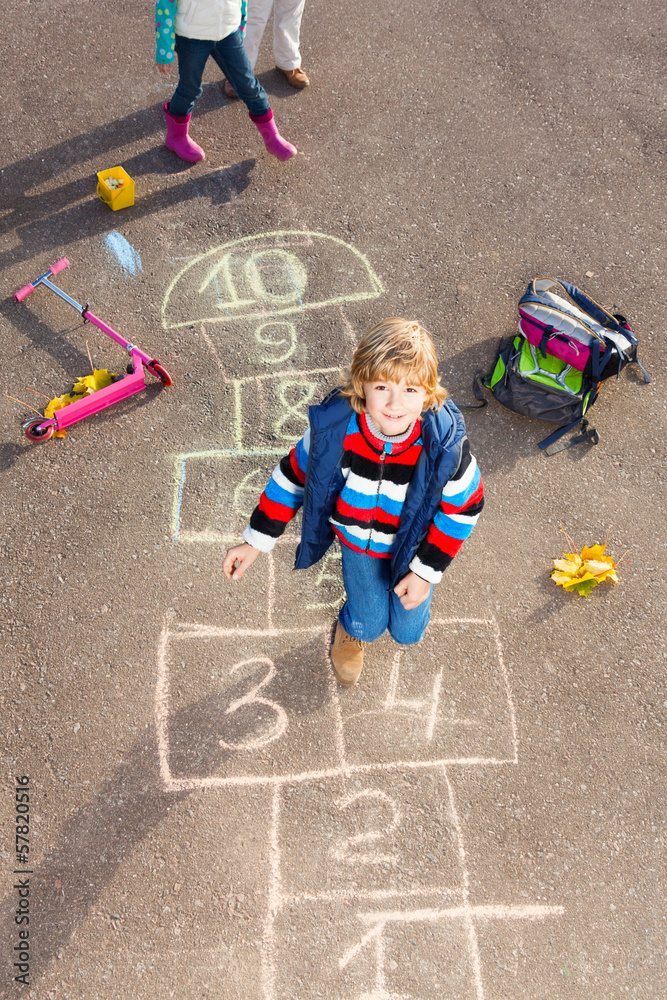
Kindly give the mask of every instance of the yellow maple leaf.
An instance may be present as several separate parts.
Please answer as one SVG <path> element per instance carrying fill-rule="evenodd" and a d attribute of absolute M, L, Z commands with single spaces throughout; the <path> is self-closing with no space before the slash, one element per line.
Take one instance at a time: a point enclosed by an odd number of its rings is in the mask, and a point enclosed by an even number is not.
<path fill-rule="evenodd" d="M 582 548 L 580 555 L 583 560 L 593 559 L 594 560 L 603 558 L 606 549 L 606 545 L 600 545 L 598 544 L 590 547 L 586 546 Z"/>
<path fill-rule="evenodd" d="M 52 419 L 56 411 L 70 404 L 86 397 L 110 384 L 119 376 L 105 369 L 98 370 L 94 369 L 91 375 L 84 376 L 77 379 L 71 392 L 63 394 L 51 400 L 44 409 L 44 416 L 48 419 Z M 63 428 L 54 432 L 54 437 L 64 437 L 66 432 Z"/>
<path fill-rule="evenodd" d="M 66 393 L 51 400 L 44 409 L 44 416 L 48 419 L 53 418 L 55 412 L 60 409 L 80 399 L 84 398 L 85 393 L 73 393 Z"/>
<path fill-rule="evenodd" d="M 554 582 L 568 591 L 577 590 L 580 595 L 584 596 L 600 583 L 609 580 L 617 584 L 618 578 L 615 571 L 617 565 L 611 557 L 605 555 L 606 543 L 602 545 L 584 546 L 580 553 L 565 531 L 560 528 L 576 552 L 564 553 L 562 559 L 554 559 L 554 568 L 551 573 L 551 577 Z"/>
<path fill-rule="evenodd" d="M 606 559 L 594 560 L 588 559 L 584 561 L 583 565 L 586 570 L 596 576 L 598 576 L 613 571 L 613 561 L 607 557 Z"/>
<path fill-rule="evenodd" d="M 588 580 L 597 579 L 594 574 L 582 569 L 576 574 L 570 578 L 569 583 L 565 586 L 575 586 L 580 583 L 588 581 Z"/>
<path fill-rule="evenodd" d="M 573 554 L 564 554 L 564 559 L 554 559 L 554 568 L 568 574 L 577 572 L 581 565 L 581 558 Z"/>
<path fill-rule="evenodd" d="M 116 375 L 105 369 L 98 370 L 96 368 L 91 375 L 80 377 L 74 384 L 73 391 L 87 395 L 97 391 L 111 384 Z"/>

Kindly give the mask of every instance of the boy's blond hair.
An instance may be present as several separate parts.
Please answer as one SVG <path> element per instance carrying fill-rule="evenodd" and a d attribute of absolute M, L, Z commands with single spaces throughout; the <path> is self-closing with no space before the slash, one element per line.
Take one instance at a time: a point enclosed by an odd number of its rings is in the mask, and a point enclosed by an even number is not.
<path fill-rule="evenodd" d="M 418 322 L 396 317 L 390 317 L 375 325 L 363 335 L 354 353 L 347 381 L 341 389 L 342 395 L 349 397 L 351 405 L 357 413 L 363 413 L 365 406 L 363 383 L 384 380 L 399 382 L 404 378 L 409 382 L 420 385 L 427 391 L 424 409 L 438 410 L 449 394 L 439 382 L 435 349 L 429 332 Z"/>

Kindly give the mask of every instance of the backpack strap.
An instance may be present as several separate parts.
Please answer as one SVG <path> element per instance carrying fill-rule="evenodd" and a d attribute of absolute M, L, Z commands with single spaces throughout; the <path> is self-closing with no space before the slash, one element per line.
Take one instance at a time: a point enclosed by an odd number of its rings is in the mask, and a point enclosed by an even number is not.
<path fill-rule="evenodd" d="M 538 443 L 538 447 L 549 455 L 553 455 L 569 447 L 585 441 L 593 445 L 597 445 L 599 441 L 599 435 L 594 428 L 589 428 L 589 423 L 587 419 L 576 418 L 578 419 L 565 426 L 558 429 L 542 441 Z M 563 436 L 580 423 L 581 425 L 581 434 L 577 435 L 566 442 L 560 440 Z"/>
<path fill-rule="evenodd" d="M 558 429 L 546 438 L 539 442 L 538 446 L 541 450 L 545 450 L 555 443 L 563 436 L 575 427 L 580 423 L 581 418 L 578 418 L 572 422 Z"/>
<path fill-rule="evenodd" d="M 603 372 L 611 359 L 613 351 L 609 342 L 604 351 L 604 358 L 601 360 L 601 346 L 600 341 L 596 339 L 591 345 L 591 362 L 592 368 L 591 373 L 594 381 L 599 381 Z M 617 348 L 619 360 L 619 366 L 617 376 L 620 372 L 624 355 Z"/>
<path fill-rule="evenodd" d="M 650 383 L 650 379 L 644 367 L 641 363 L 636 356 L 636 351 L 635 355 L 632 361 L 637 364 L 640 369 L 641 370 L 645 380 L 645 383 Z"/>
<path fill-rule="evenodd" d="M 473 391 L 476 398 L 479 402 L 476 404 L 462 405 L 457 403 L 458 409 L 477 409 L 487 407 L 488 401 L 485 397 L 482 391 L 486 384 L 489 380 L 490 376 L 484 376 L 481 372 L 477 372 L 474 378 L 473 385 Z"/>
<path fill-rule="evenodd" d="M 646 384 L 650 384 L 650 379 L 644 367 L 637 357 L 637 347 L 635 347 L 632 353 L 628 358 L 629 363 L 636 363 L 640 369 L 643 375 Z"/>
<path fill-rule="evenodd" d="M 546 355 L 548 342 L 554 333 L 554 327 L 550 325 L 545 325 L 543 334 L 540 340 L 539 346 L 538 348 L 542 355 Z"/>
<path fill-rule="evenodd" d="M 637 356 L 638 345 L 635 345 L 632 353 L 628 357 L 629 363 L 636 363 L 642 372 L 646 384 L 650 383 L 650 380 L 644 367 L 638 359 Z M 613 316 L 620 324 L 623 329 L 627 331 L 632 332 L 630 325 L 626 317 L 620 313 L 614 313 Z"/>
<path fill-rule="evenodd" d="M 575 286 L 565 281 L 559 281 L 570 297 L 580 309 L 591 316 L 601 326 L 623 334 L 630 340 L 636 342 L 634 335 L 626 320 L 623 324 L 614 315 L 610 314 L 601 306 Z"/>

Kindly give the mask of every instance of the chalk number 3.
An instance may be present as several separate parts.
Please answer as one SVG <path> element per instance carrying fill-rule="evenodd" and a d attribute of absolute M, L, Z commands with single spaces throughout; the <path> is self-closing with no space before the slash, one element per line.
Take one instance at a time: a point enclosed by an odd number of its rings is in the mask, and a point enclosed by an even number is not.
<path fill-rule="evenodd" d="M 283 708 L 278 704 L 261 696 L 259 692 L 270 683 L 276 673 L 275 665 L 269 658 L 260 656 L 248 659 L 235 664 L 230 670 L 231 674 L 240 669 L 255 664 L 264 664 L 269 668 L 262 680 L 243 696 L 231 702 L 225 711 L 225 715 L 232 715 L 246 706 L 261 705 L 266 706 L 272 710 L 275 716 L 273 726 L 269 732 L 257 737 L 238 741 L 233 743 L 220 738 L 219 745 L 225 748 L 237 750 L 248 750 L 260 748 L 280 738 L 286 730 L 288 725 L 287 715 Z"/>

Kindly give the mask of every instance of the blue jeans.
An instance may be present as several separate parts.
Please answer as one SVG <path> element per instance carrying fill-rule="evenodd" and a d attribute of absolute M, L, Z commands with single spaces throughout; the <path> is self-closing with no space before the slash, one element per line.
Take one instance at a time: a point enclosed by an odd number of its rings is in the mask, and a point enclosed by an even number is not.
<path fill-rule="evenodd" d="M 413 610 L 405 610 L 390 586 L 390 566 L 391 560 L 373 557 L 356 551 L 341 543 L 342 565 L 343 578 L 347 599 L 339 614 L 340 623 L 347 633 L 355 638 L 372 643 L 387 630 L 396 642 L 407 645 L 419 642 L 425 633 L 430 617 L 430 606 L 432 595 L 432 585 L 426 600 Z"/>
<path fill-rule="evenodd" d="M 209 56 L 213 58 L 239 96 L 245 103 L 251 115 L 258 116 L 266 114 L 270 108 L 266 92 L 255 76 L 244 45 L 242 32 L 238 30 L 218 41 L 201 40 L 176 35 L 175 48 L 178 57 L 179 83 L 169 105 L 169 114 L 183 116 L 191 114 L 195 101 L 202 93 L 201 81 L 204 69 Z"/>

